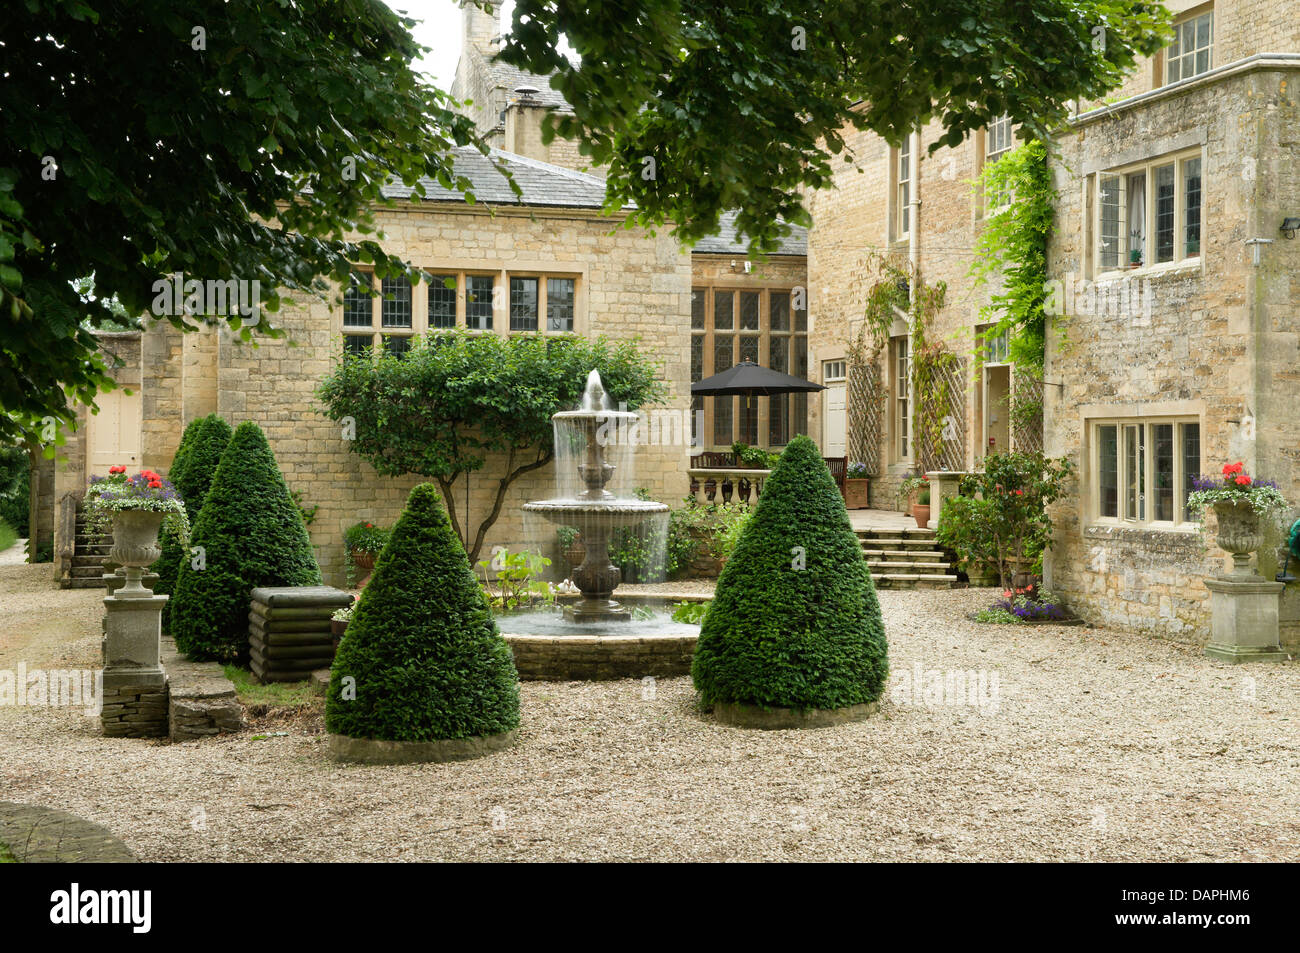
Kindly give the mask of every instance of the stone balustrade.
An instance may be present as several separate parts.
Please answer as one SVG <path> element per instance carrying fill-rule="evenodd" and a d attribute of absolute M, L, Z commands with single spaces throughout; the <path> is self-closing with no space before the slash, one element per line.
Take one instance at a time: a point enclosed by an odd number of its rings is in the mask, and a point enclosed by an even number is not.
<path fill-rule="evenodd" d="M 754 469 L 739 467 L 691 467 L 687 472 L 690 479 L 690 490 L 692 498 L 699 503 L 729 502 L 733 500 L 756 504 L 764 481 L 772 472 L 767 469 Z"/>

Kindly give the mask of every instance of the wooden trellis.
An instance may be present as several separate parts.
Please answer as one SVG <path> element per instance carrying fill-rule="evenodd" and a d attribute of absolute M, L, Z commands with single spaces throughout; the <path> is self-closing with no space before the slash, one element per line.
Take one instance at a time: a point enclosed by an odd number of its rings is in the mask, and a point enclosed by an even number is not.
<path fill-rule="evenodd" d="M 918 439 L 917 446 L 922 469 L 926 471 L 941 470 L 956 471 L 965 470 L 966 409 L 966 358 L 955 355 L 936 367 L 942 390 L 946 391 L 947 401 L 937 407 L 923 399 L 918 399 L 918 413 L 929 413 L 933 419 L 918 421 L 918 435 L 938 431 L 939 439 L 935 445 L 930 445 L 930 440 Z"/>
<path fill-rule="evenodd" d="M 1029 406 L 1036 408 L 1036 412 L 1029 414 L 1013 411 L 1013 446 L 1018 450 L 1028 452 L 1041 452 L 1044 446 L 1043 429 L 1043 381 L 1029 373 L 1017 371 L 1015 378 L 1013 408 Z"/>
<path fill-rule="evenodd" d="M 882 436 L 882 398 L 879 367 L 875 364 L 850 362 L 847 371 L 847 449 L 850 462 L 862 462 L 866 464 L 868 475 L 876 476 L 880 474 L 880 452 Z"/>

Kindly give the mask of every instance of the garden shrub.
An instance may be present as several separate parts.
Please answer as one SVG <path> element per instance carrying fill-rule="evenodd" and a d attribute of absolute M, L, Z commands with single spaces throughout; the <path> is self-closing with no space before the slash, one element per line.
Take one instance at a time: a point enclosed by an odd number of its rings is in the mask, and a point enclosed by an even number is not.
<path fill-rule="evenodd" d="M 28 452 L 20 446 L 0 447 L 0 520 L 7 522 L 20 538 L 29 537 L 30 479 L 31 462 Z"/>
<path fill-rule="evenodd" d="M 191 526 L 195 525 L 221 457 L 232 436 L 232 428 L 216 413 L 194 420 L 186 427 L 168 473 L 168 478 L 184 502 Z M 153 588 L 156 594 L 171 594 L 175 592 L 181 564 L 187 554 L 180 541 L 172 534 L 164 533 L 161 542 L 161 555 L 151 568 L 159 577 Z M 170 633 L 171 599 L 162 608 L 162 627 Z"/>
<path fill-rule="evenodd" d="M 326 726 L 331 733 L 357 738 L 400 741 L 427 741 L 499 734 L 519 726 L 518 680 L 511 650 L 499 633 L 461 542 L 453 532 L 435 484 L 424 483 L 413 490 L 353 614 L 335 659 L 326 704 Z M 353 679 L 354 693 L 348 693 L 344 679 Z"/>
<path fill-rule="evenodd" d="M 264 586 L 300 586 L 321 584 L 321 576 L 300 511 L 294 503 L 262 430 L 248 421 L 236 429 L 220 459 L 192 533 L 191 546 L 202 550 L 203 568 L 197 570 L 190 560 L 182 560 L 172 604 L 171 631 L 180 650 L 196 660 L 244 661 L 248 654 L 248 621 L 250 590 Z M 193 467 L 197 442 L 191 449 L 187 468 Z"/>
<path fill-rule="evenodd" d="M 718 581 L 715 597 L 704 619 L 692 667 L 693 681 L 704 703 L 735 702 L 774 707 L 832 709 L 872 702 L 880 696 L 888 675 L 887 644 L 875 589 L 841 496 L 815 443 L 804 435 L 791 441 L 764 486 L 764 492 Z"/>

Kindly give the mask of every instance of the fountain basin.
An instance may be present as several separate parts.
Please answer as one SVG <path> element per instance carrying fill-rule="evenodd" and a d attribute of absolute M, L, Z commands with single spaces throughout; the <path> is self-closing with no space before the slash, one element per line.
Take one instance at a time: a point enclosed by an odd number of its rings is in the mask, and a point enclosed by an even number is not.
<path fill-rule="evenodd" d="M 668 512 L 669 507 L 664 503 L 633 498 L 616 498 L 592 500 L 577 498 L 573 499 L 557 499 L 528 502 L 522 507 L 525 511 L 537 513 L 554 524 L 569 526 L 585 533 L 591 528 L 621 529 L 636 526 L 655 515 Z"/>

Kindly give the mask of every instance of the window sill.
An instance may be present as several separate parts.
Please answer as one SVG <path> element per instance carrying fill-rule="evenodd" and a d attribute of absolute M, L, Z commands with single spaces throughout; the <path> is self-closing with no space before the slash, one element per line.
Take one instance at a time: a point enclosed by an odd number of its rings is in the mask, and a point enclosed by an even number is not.
<path fill-rule="evenodd" d="M 1200 256 L 1179 261 L 1140 266 L 1135 269 L 1113 270 L 1104 271 L 1097 276 L 1096 281 L 1099 285 L 1131 278 L 1151 278 L 1167 276 L 1183 276 L 1203 272 L 1203 260 Z"/>
<path fill-rule="evenodd" d="M 1200 523 L 1179 523 L 1157 522 L 1141 523 L 1125 521 L 1098 520 L 1084 527 L 1084 535 L 1089 538 L 1113 538 L 1137 535 L 1158 534 L 1165 537 L 1193 539 L 1200 536 Z"/>

